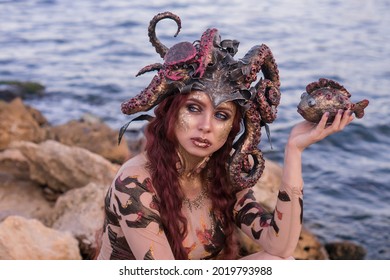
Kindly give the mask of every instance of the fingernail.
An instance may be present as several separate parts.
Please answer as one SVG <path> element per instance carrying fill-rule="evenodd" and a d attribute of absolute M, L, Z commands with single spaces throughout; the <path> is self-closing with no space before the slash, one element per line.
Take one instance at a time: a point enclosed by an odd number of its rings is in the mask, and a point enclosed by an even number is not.
<path fill-rule="evenodd" d="M 351 116 L 353 113 L 353 111 L 349 111 L 348 115 Z"/>
<path fill-rule="evenodd" d="M 342 115 L 343 114 L 343 110 L 341 109 L 339 109 L 338 112 L 339 115 Z"/>
<path fill-rule="evenodd" d="M 325 112 L 325 116 L 328 117 L 329 117 L 330 112 L 329 114 L 329 112 Z"/>

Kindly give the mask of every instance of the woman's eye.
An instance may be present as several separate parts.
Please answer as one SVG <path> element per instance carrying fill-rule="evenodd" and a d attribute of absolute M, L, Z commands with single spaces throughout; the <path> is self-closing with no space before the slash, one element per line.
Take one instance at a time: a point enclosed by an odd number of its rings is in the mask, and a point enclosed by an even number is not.
<path fill-rule="evenodd" d="M 216 118 L 223 120 L 226 120 L 230 117 L 225 113 L 221 112 L 217 112 L 215 115 Z"/>
<path fill-rule="evenodd" d="M 187 108 L 189 112 L 200 112 L 200 108 L 199 107 L 195 105 L 190 104 L 186 106 L 188 107 Z"/>

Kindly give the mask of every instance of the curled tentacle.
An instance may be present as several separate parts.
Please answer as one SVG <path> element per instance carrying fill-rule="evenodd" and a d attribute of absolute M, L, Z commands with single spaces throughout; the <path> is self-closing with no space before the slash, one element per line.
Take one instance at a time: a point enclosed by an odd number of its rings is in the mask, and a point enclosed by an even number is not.
<path fill-rule="evenodd" d="M 257 73 L 261 70 L 263 74 L 264 78 L 257 83 L 255 87 L 255 100 L 258 104 L 258 108 L 262 122 L 267 123 L 271 123 L 276 119 L 277 109 L 276 109 L 280 102 L 280 81 L 278 68 L 271 51 L 266 45 L 262 44 L 262 45 L 253 47 L 244 57 L 242 60 L 246 65 L 245 67 L 250 67 L 249 71 L 247 70 L 246 82 L 250 85 L 254 81 L 257 79 Z"/>
<path fill-rule="evenodd" d="M 265 79 L 261 79 L 256 86 L 257 89 L 255 99 L 258 105 L 258 110 L 259 110 L 262 121 L 266 123 L 272 123 L 276 119 L 277 115 L 277 107 L 280 101 L 280 92 L 278 87 L 274 86 L 273 82 L 269 80 Z"/>
<path fill-rule="evenodd" d="M 159 103 L 162 99 L 169 91 L 170 87 L 161 71 L 156 75 L 155 75 L 148 87 L 147 87 L 136 96 L 125 102 L 121 103 L 121 109 L 123 113 L 129 115 L 142 111 L 147 111 Z"/>
<path fill-rule="evenodd" d="M 277 65 L 275 61 L 272 53 L 268 46 L 263 44 L 252 47 L 248 52 L 241 60 L 245 64 L 243 67 L 243 71 L 246 75 L 246 83 L 248 88 L 252 82 L 254 82 L 257 78 L 257 73 L 261 70 L 263 74 L 265 79 L 272 81 L 275 87 L 279 88 L 280 84 L 279 73 Z"/>
<path fill-rule="evenodd" d="M 259 144 L 261 135 L 261 118 L 256 104 L 252 102 L 251 106 L 246 112 L 244 120 L 245 127 L 245 131 L 241 138 L 238 141 L 239 143 L 231 159 L 229 166 L 229 170 L 233 184 L 233 190 L 237 191 L 254 186 L 259 179 L 264 169 L 264 159 L 262 153 L 257 146 Z M 248 166 L 250 156 L 253 160 L 252 167 Z M 242 173 L 248 173 L 246 175 Z"/>
<path fill-rule="evenodd" d="M 121 104 L 121 109 L 123 113 L 129 115 L 134 114 L 141 111 L 147 111 L 149 110 L 158 104 L 170 93 L 175 89 L 180 90 L 190 78 L 189 72 L 192 69 L 188 68 L 179 68 L 174 70 L 167 70 L 161 69 L 153 78 L 150 84 L 136 96 L 127 101 Z"/>
<path fill-rule="evenodd" d="M 270 49 L 266 45 L 262 45 L 260 49 L 260 53 L 261 57 L 263 57 L 264 61 L 261 69 L 265 79 L 272 81 L 274 88 L 275 86 L 278 90 L 280 86 L 280 81 L 278 68 L 273 55 Z"/>
<path fill-rule="evenodd" d="M 234 74 L 245 83 L 248 89 L 252 82 L 257 79 L 257 75 L 261 70 L 264 77 L 250 90 L 255 94 L 252 100 L 249 108 L 246 112 L 244 121 L 245 125 L 245 131 L 243 135 L 239 140 L 240 142 L 233 155 L 229 168 L 232 175 L 234 189 L 239 190 L 254 186 L 259 179 L 264 169 L 264 159 L 261 150 L 257 147 L 260 142 L 262 124 L 272 122 L 276 119 L 277 107 L 280 102 L 280 84 L 278 68 L 271 51 L 266 45 L 262 44 L 254 47 L 241 59 L 241 73 L 231 73 L 231 77 Z M 253 160 L 252 166 L 248 165 L 250 156 Z"/>
<path fill-rule="evenodd" d="M 148 32 L 149 39 L 152 44 L 155 48 L 157 53 L 160 54 L 161 58 L 165 58 L 164 57 L 168 50 L 168 48 L 164 45 L 161 42 L 157 37 L 155 32 L 157 23 L 161 20 L 166 18 L 170 18 L 176 22 L 178 27 L 174 37 L 176 37 L 180 31 L 181 27 L 181 22 L 180 18 L 176 15 L 170 12 L 165 12 L 157 14 L 152 20 L 151 20 L 149 25 Z"/>

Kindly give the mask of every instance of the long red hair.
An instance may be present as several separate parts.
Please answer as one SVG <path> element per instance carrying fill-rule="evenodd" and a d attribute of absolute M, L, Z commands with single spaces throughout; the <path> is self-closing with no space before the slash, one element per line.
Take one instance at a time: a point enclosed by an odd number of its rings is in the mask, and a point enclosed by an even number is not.
<path fill-rule="evenodd" d="M 183 245 L 183 241 L 187 233 L 187 221 L 181 211 L 183 196 L 179 182 L 179 175 L 175 164 L 179 161 L 177 151 L 178 143 L 175 136 L 174 131 L 179 109 L 184 105 L 188 95 L 178 94 L 168 97 L 159 104 L 155 111 L 155 118 L 150 122 L 145 131 L 146 141 L 146 150 L 149 161 L 148 167 L 151 174 L 151 180 L 159 198 L 159 210 L 165 233 L 167 237 L 176 260 L 177 259 L 188 259 L 188 254 Z M 208 189 L 210 198 L 212 202 L 213 211 L 220 217 L 226 238 L 225 243 L 222 259 L 233 259 L 237 256 L 238 248 L 234 235 L 233 208 L 234 202 L 234 198 L 231 192 L 229 175 L 226 164 L 232 150 L 233 141 L 240 129 L 241 113 L 237 110 L 231 131 L 225 144 L 217 151 L 213 154 L 207 166 L 212 172 L 210 188 Z"/>

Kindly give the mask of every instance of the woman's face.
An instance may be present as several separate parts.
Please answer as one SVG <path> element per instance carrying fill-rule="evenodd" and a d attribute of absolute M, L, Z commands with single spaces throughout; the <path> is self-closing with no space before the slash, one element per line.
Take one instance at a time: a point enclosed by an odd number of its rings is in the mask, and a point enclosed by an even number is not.
<path fill-rule="evenodd" d="M 188 98 L 182 107 L 179 109 L 177 122 L 175 126 L 175 135 L 181 147 L 188 153 L 193 156 L 201 157 L 205 157 L 210 155 L 222 147 L 226 141 L 231 130 L 236 112 L 236 105 L 232 102 L 224 102 L 215 108 L 207 94 L 201 91 L 194 91 L 189 94 Z"/>

